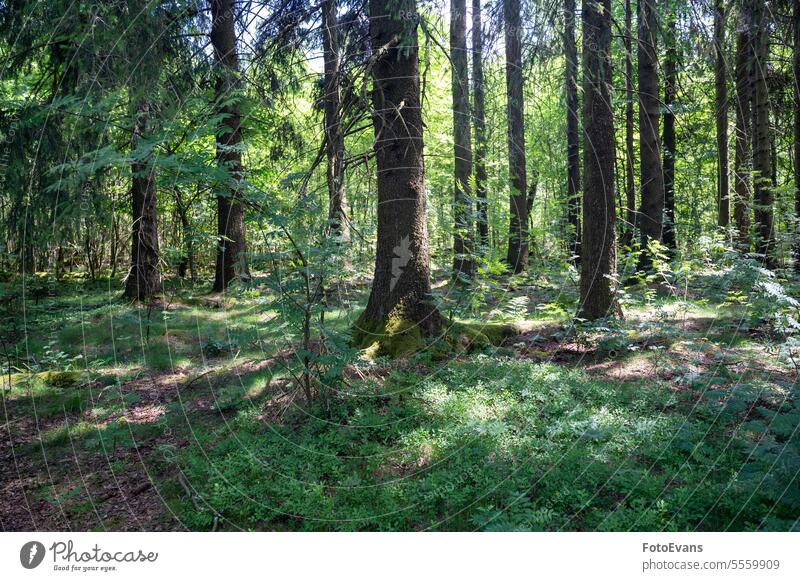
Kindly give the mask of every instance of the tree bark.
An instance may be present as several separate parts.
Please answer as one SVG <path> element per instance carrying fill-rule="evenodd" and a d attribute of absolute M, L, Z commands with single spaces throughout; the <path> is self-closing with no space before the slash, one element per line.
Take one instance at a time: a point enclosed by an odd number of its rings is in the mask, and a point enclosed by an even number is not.
<path fill-rule="evenodd" d="M 222 293 L 234 279 L 250 279 L 245 256 L 246 249 L 241 184 L 243 172 L 240 149 L 242 140 L 240 110 L 237 102 L 229 102 L 238 90 L 239 63 L 236 48 L 236 37 L 234 21 L 234 0 L 211 0 L 212 27 L 210 36 L 217 66 L 216 96 L 218 113 L 225 116 L 221 123 L 217 137 L 217 162 L 219 166 L 225 168 L 229 175 L 228 183 L 221 187 L 217 195 L 218 222 L 217 227 L 218 243 L 213 291 Z"/>
<path fill-rule="evenodd" d="M 487 153 L 487 142 L 485 122 L 485 99 L 483 61 L 483 39 L 481 17 L 481 0 L 472 0 L 472 29 L 473 75 L 474 129 L 475 137 L 474 160 L 475 188 L 478 243 L 484 251 L 489 245 L 488 208 L 486 185 L 487 181 L 486 157 Z"/>
<path fill-rule="evenodd" d="M 156 187 L 154 168 L 150 156 L 131 162 L 131 187 L 133 224 L 131 254 L 131 264 L 127 278 L 123 297 L 128 300 L 147 300 L 161 293 L 161 277 L 159 267 L 159 252 Z M 150 120 L 150 105 L 144 97 L 139 97 L 134 107 L 136 118 L 131 139 L 131 151 L 135 152 L 148 129 Z"/>
<path fill-rule="evenodd" d="M 633 37 L 631 0 L 625 0 L 625 69 L 626 99 L 625 116 L 626 122 L 625 137 L 626 157 L 625 161 L 626 183 L 626 222 L 623 232 L 622 246 L 632 248 L 637 222 L 636 202 L 634 170 L 635 161 L 634 144 L 634 102 L 633 79 L 633 58 L 632 41 Z"/>
<path fill-rule="evenodd" d="M 451 0 L 450 29 L 450 56 L 452 63 L 452 76 L 451 80 L 453 109 L 454 161 L 454 197 L 453 201 L 454 225 L 454 256 L 453 273 L 455 277 L 462 276 L 471 277 L 474 271 L 473 248 L 471 188 L 472 162 L 470 119 L 469 76 L 467 45 L 467 22 L 466 0 Z"/>
<path fill-rule="evenodd" d="M 735 179 L 734 219 L 739 247 L 749 252 L 749 211 L 751 196 L 750 176 L 751 172 L 751 141 L 752 111 L 751 107 L 752 95 L 752 75 L 753 57 L 750 30 L 751 15 L 748 9 L 748 0 L 739 0 L 739 17 L 737 25 L 736 64 L 735 68 L 736 82 L 736 107 L 735 116 L 736 120 L 735 139 L 734 173 Z"/>
<path fill-rule="evenodd" d="M 431 301 L 429 251 L 424 184 L 423 139 L 418 62 L 417 30 L 418 22 L 415 0 L 369 0 L 372 59 L 375 148 L 377 171 L 377 239 L 374 277 L 367 306 L 355 326 L 354 344 L 364 344 L 364 339 L 385 333 L 388 322 L 401 321 L 412 324 L 422 337 L 438 335 L 441 328 L 441 316 Z"/>
<path fill-rule="evenodd" d="M 579 199 L 581 184 L 580 168 L 579 113 L 577 78 L 578 57 L 575 36 L 576 0 L 564 0 L 564 38 L 565 70 L 565 83 L 567 114 L 567 216 L 570 229 L 569 238 L 569 250 L 571 255 L 576 257 L 576 261 L 580 263 L 580 240 L 581 236 L 579 214 L 580 208 Z"/>
<path fill-rule="evenodd" d="M 794 88 L 794 155 L 793 166 L 795 190 L 795 217 L 797 221 L 794 246 L 794 265 L 795 271 L 800 271 L 800 2 L 795 0 L 793 18 L 793 37 L 794 41 L 793 64 Z"/>
<path fill-rule="evenodd" d="M 659 85 L 657 66 L 657 39 L 658 35 L 655 0 L 638 0 L 638 74 L 639 98 L 640 167 L 641 194 L 640 227 L 642 251 L 639 266 L 643 270 L 649 270 L 653 261 L 647 249 L 650 241 L 663 242 L 664 184 L 660 152 L 659 125 L 660 116 Z"/>
<path fill-rule="evenodd" d="M 775 264 L 774 256 L 773 207 L 771 132 L 769 118 L 770 107 L 767 80 L 767 69 L 769 58 L 769 20 L 768 11 L 760 0 L 752 0 L 753 20 L 753 31 L 755 90 L 753 97 L 753 133 L 752 137 L 753 149 L 754 189 L 755 204 L 754 221 L 756 232 L 756 251 L 764 256 L 765 265 L 769 268 L 774 268 Z"/>
<path fill-rule="evenodd" d="M 718 225 L 722 227 L 728 227 L 730 219 L 729 183 L 729 175 L 728 120 L 728 105 L 725 51 L 725 34 L 726 14 L 724 0 L 715 0 L 714 25 L 715 51 L 715 90 L 716 112 L 716 135 L 718 163 L 717 168 L 717 191 Z"/>
<path fill-rule="evenodd" d="M 509 169 L 511 191 L 510 198 L 510 223 L 507 262 L 514 273 L 519 273 L 526 270 L 528 262 L 528 231 L 525 141 L 524 136 L 524 89 L 521 58 L 521 39 L 522 33 L 520 7 L 520 0 L 503 0 L 506 65 L 507 112 L 508 134 Z"/>
<path fill-rule="evenodd" d="M 344 244 L 350 241 L 350 232 L 347 201 L 344 176 L 345 162 L 344 134 L 341 117 L 340 64 L 338 50 L 336 0 L 322 0 L 322 21 L 324 68 L 324 107 L 327 165 L 326 175 L 329 198 L 329 211 L 328 216 L 331 232 L 335 236 Z"/>
<path fill-rule="evenodd" d="M 675 227 L 675 171 L 676 137 L 675 116 L 672 108 L 677 94 L 677 27 L 675 10 L 671 8 L 667 28 L 667 49 L 664 67 L 665 77 L 664 89 L 663 140 L 664 209 L 663 240 L 665 246 L 671 250 L 675 250 L 676 246 Z"/>
<path fill-rule="evenodd" d="M 583 54 L 583 115 L 585 138 L 583 204 L 583 229 L 580 292 L 581 303 L 578 316 L 591 320 L 619 314 L 615 293 L 616 265 L 616 212 L 614 194 L 614 165 L 615 157 L 613 115 L 610 92 L 611 74 L 611 0 L 582 0 Z"/>

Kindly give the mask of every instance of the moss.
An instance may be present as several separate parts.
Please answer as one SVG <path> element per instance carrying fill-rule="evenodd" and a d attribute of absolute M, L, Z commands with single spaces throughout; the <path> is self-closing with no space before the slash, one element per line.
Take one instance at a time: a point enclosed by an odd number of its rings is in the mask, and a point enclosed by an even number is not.
<path fill-rule="evenodd" d="M 465 323 L 451 322 L 448 332 L 460 338 L 460 342 L 470 348 L 476 348 L 478 349 L 493 346 L 500 346 L 508 339 L 516 336 L 520 334 L 520 329 L 513 325 L 491 323 L 487 324 L 479 323 Z"/>
<path fill-rule="evenodd" d="M 364 354 L 369 358 L 380 356 L 388 356 L 394 358 L 407 356 L 417 351 L 423 347 L 425 342 L 418 324 L 404 316 L 401 308 L 395 308 L 384 321 L 373 321 L 365 319 L 363 313 L 354 326 L 352 343 L 354 347 L 364 350 Z"/>
<path fill-rule="evenodd" d="M 38 374 L 44 383 L 52 387 L 63 388 L 70 387 L 78 383 L 81 377 L 81 373 L 77 371 L 49 371 Z"/>

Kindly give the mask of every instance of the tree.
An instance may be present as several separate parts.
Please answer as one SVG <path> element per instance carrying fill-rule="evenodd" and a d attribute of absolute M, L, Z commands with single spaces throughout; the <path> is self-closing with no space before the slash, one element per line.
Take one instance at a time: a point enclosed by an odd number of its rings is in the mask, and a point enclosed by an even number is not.
<path fill-rule="evenodd" d="M 241 184 L 243 173 L 241 154 L 242 132 L 238 100 L 239 82 L 239 61 L 236 49 L 235 17 L 233 0 L 211 0 L 211 15 L 212 19 L 210 36 L 217 66 L 215 87 L 217 112 L 223 117 L 217 138 L 217 164 L 226 171 L 228 177 L 225 184 L 220 186 L 217 195 L 217 230 L 218 242 L 213 290 L 222 293 L 235 278 L 250 279 L 245 257 L 246 246 Z"/>
<path fill-rule="evenodd" d="M 625 80 L 626 94 L 625 117 L 626 122 L 625 129 L 625 166 L 626 178 L 625 182 L 626 194 L 626 216 L 622 242 L 622 247 L 631 247 L 633 242 L 637 220 L 634 172 L 635 157 L 634 148 L 634 120 L 633 61 L 632 40 L 633 36 L 632 23 L 632 13 L 631 0 L 625 0 L 625 31 L 624 35 L 625 55 Z"/>
<path fill-rule="evenodd" d="M 717 153 L 717 224 L 722 227 L 727 227 L 730 221 L 728 142 L 728 106 L 725 49 L 726 12 L 724 0 L 715 0 L 714 11 L 715 82 L 715 110 Z"/>
<path fill-rule="evenodd" d="M 657 16 L 655 0 L 638 0 L 638 71 L 639 107 L 641 207 L 639 224 L 641 236 L 642 253 L 639 267 L 647 271 L 651 265 L 651 258 L 647 250 L 651 241 L 661 242 L 663 234 L 664 184 L 659 144 L 660 94 L 659 89 L 657 51 Z"/>
<path fill-rule="evenodd" d="M 452 0 L 450 19 L 450 50 L 452 85 L 454 153 L 455 158 L 454 195 L 453 206 L 455 223 L 454 236 L 454 276 L 472 276 L 474 268 L 472 255 L 473 249 L 473 238 L 471 222 L 472 206 L 471 201 L 470 184 L 472 172 L 468 59 L 466 29 L 466 0 Z"/>
<path fill-rule="evenodd" d="M 736 57 L 735 70 L 736 81 L 735 142 L 734 170 L 735 182 L 734 217 L 739 247 L 749 250 L 749 211 L 751 195 L 750 175 L 751 171 L 751 136 L 752 118 L 751 111 L 753 58 L 751 36 L 751 16 L 748 6 L 749 0 L 739 0 L 739 17 L 737 25 Z"/>
<path fill-rule="evenodd" d="M 666 39 L 667 45 L 664 67 L 665 78 L 664 89 L 663 140 L 664 215 L 662 235 L 665 246 L 673 251 L 676 247 L 675 224 L 675 165 L 676 143 L 675 115 L 673 109 L 673 104 L 677 95 L 677 26 L 675 10 L 671 8 L 668 19 Z"/>
<path fill-rule="evenodd" d="M 391 355 L 416 347 L 420 338 L 438 335 L 441 328 L 441 316 L 431 301 L 429 253 L 424 185 L 423 130 L 421 111 L 417 35 L 418 19 L 415 0 L 370 0 L 370 41 L 372 53 L 374 147 L 377 167 L 377 240 L 373 281 L 366 308 L 355 325 L 353 344 L 366 347 L 378 340 Z"/>
<path fill-rule="evenodd" d="M 570 227 L 569 246 L 571 255 L 576 256 L 579 261 L 580 249 L 579 193 L 580 189 L 580 167 L 579 118 L 577 76 L 578 59 L 575 38 L 575 21 L 576 15 L 575 0 L 564 0 L 564 45 L 565 67 L 565 82 L 567 117 L 567 206 L 568 222 Z"/>
<path fill-rule="evenodd" d="M 507 262 L 515 274 L 526 270 L 528 261 L 528 226 L 525 141 L 524 110 L 524 86 L 521 57 L 522 32 L 519 0 L 503 0 L 504 32 L 505 42 L 509 171 L 511 188 L 510 199 L 510 224 Z"/>
<path fill-rule="evenodd" d="M 794 137 L 793 141 L 794 151 L 794 163 L 793 167 L 795 191 L 795 217 L 797 221 L 795 236 L 795 243 L 794 250 L 795 258 L 794 267 L 796 271 L 800 271 L 800 2 L 795 2 L 793 17 L 793 38 L 794 42 L 793 65 L 794 121 Z"/>
<path fill-rule="evenodd" d="M 611 77 L 611 0 L 583 0 L 582 9 L 583 51 L 583 117 L 585 136 L 583 204 L 583 229 L 580 286 L 580 317 L 592 320 L 616 314 L 618 310 L 615 294 L 616 262 L 616 213 L 614 193 L 614 168 L 615 158 L 613 116 L 610 93 Z"/>
<path fill-rule="evenodd" d="M 754 223 L 756 232 L 756 251 L 763 256 L 768 268 L 775 268 L 774 254 L 773 209 L 772 158 L 771 135 L 769 116 L 770 112 L 769 95 L 767 80 L 767 70 L 769 59 L 769 20 L 768 11 L 760 0 L 751 0 L 752 20 L 752 36 L 754 63 L 753 121 L 752 134 L 755 209 L 754 214 Z"/>
<path fill-rule="evenodd" d="M 131 266 L 125 283 L 124 298 L 131 300 L 145 300 L 153 297 L 161 292 L 161 278 L 159 266 L 160 257 L 159 250 L 155 172 L 152 155 L 142 142 L 148 133 L 151 116 L 150 105 L 145 95 L 139 95 L 141 85 L 133 85 L 132 91 L 135 96 L 133 107 L 135 118 L 131 139 L 131 149 L 133 160 L 131 164 L 132 233 L 131 256 Z M 140 74 L 133 77 L 140 80 Z"/>
<path fill-rule="evenodd" d="M 473 92 L 473 113 L 475 138 L 474 159 L 475 190 L 477 222 L 477 235 L 480 246 L 485 249 L 489 244 L 487 191 L 486 187 L 487 177 L 486 163 L 487 147 L 487 141 L 485 121 L 485 99 L 483 61 L 483 35 L 481 19 L 481 0 L 472 0 L 472 14 Z"/>
<path fill-rule="evenodd" d="M 345 158 L 344 135 L 341 116 L 340 67 L 336 7 L 336 0 L 323 0 L 321 6 L 322 18 L 324 72 L 324 115 L 327 163 L 326 177 L 329 199 L 329 208 L 328 217 L 332 233 L 344 243 L 350 240 L 350 233 L 344 171 L 345 167 Z"/>

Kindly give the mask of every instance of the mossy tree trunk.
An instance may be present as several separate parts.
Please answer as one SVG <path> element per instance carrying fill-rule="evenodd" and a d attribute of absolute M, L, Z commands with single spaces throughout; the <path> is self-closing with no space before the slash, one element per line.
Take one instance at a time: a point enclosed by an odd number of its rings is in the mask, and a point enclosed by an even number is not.
<path fill-rule="evenodd" d="M 615 290 L 616 266 L 616 213 L 614 193 L 614 170 L 615 156 L 613 118 L 609 88 L 611 84 L 611 0 L 583 0 L 582 12 L 583 48 L 583 117 L 585 137 L 583 205 L 583 230 L 580 290 L 581 303 L 578 316 L 592 320 L 617 314 Z"/>
<path fill-rule="evenodd" d="M 439 335 L 443 319 L 431 301 L 429 249 L 424 186 L 423 133 L 420 96 L 416 5 L 414 0 L 370 0 L 370 39 L 374 60 L 372 64 L 375 148 L 377 171 L 377 240 L 374 276 L 367 307 L 355 325 L 353 343 L 363 347 L 378 342 L 402 341 L 404 350 L 412 350 L 420 338 Z"/>

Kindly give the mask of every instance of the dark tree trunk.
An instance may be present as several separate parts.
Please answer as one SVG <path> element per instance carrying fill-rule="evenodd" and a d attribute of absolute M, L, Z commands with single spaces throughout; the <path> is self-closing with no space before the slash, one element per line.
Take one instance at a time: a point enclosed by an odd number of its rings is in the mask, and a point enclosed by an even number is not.
<path fill-rule="evenodd" d="M 156 183 L 152 161 L 149 157 L 137 159 L 131 164 L 132 179 L 131 186 L 133 226 L 131 252 L 131 266 L 127 277 L 123 297 L 129 300 L 146 300 L 161 293 L 161 277 L 159 267 L 159 249 L 157 215 Z M 141 97 L 135 105 L 136 119 L 131 141 L 131 150 L 135 151 L 148 129 L 150 118 L 150 108 L 147 100 Z"/>
<path fill-rule="evenodd" d="M 657 64 L 657 40 L 658 36 L 655 0 L 638 0 L 638 69 L 639 103 L 640 165 L 641 197 L 640 226 L 642 252 L 639 267 L 644 270 L 649 270 L 652 262 L 647 248 L 651 240 L 662 242 L 663 236 L 664 185 L 660 152 L 659 126 L 660 114 L 660 96 Z"/>
<path fill-rule="evenodd" d="M 794 50 L 793 57 L 794 89 L 794 162 L 793 166 L 795 190 L 795 217 L 797 221 L 795 233 L 794 252 L 795 257 L 794 267 L 796 271 L 800 271 L 800 2 L 794 1 L 793 28 Z"/>
<path fill-rule="evenodd" d="M 672 107 L 677 95 L 677 27 L 675 11 L 671 9 L 667 29 L 667 48 L 664 68 L 665 76 L 664 91 L 665 95 L 664 102 L 665 108 L 663 118 L 663 164 L 664 186 L 664 209 L 663 242 L 671 251 L 676 249 L 675 224 L 675 169 L 676 139 L 675 116 Z"/>
<path fill-rule="evenodd" d="M 466 0 L 451 0 L 450 29 L 450 56 L 452 63 L 452 90 L 455 168 L 453 209 L 454 217 L 454 258 L 453 275 L 471 277 L 474 270 L 473 253 L 473 237 L 471 219 L 472 212 L 470 179 L 472 174 L 472 165 L 469 88 L 469 72 L 467 46 L 467 21 Z"/>
<path fill-rule="evenodd" d="M 714 27 L 715 49 L 715 90 L 716 112 L 716 135 L 718 163 L 717 168 L 717 189 L 718 225 L 722 227 L 728 227 L 730 218 L 729 185 L 728 120 L 728 104 L 725 53 L 725 30 L 726 16 L 724 0 L 715 0 Z"/>
<path fill-rule="evenodd" d="M 577 78 L 578 57 L 575 36 L 575 25 L 576 11 L 575 0 L 564 0 L 564 31 L 565 81 L 567 116 L 567 215 L 570 228 L 569 243 L 570 254 L 580 261 L 580 240 L 579 199 L 581 184 L 580 170 L 579 113 Z"/>
<path fill-rule="evenodd" d="M 578 316 L 591 320 L 618 314 L 615 292 L 616 264 L 616 214 L 614 194 L 614 165 L 615 157 L 613 115 L 610 92 L 611 78 L 611 0 L 582 0 L 583 51 L 583 116 L 585 139 L 583 205 L 583 229 L 580 292 L 581 303 Z"/>
<path fill-rule="evenodd" d="M 233 0 L 211 0 L 212 29 L 210 35 L 217 67 L 216 96 L 218 112 L 225 116 L 217 136 L 217 163 L 229 173 L 228 183 L 221 187 L 217 195 L 218 222 L 217 233 L 219 237 L 213 291 L 222 293 L 235 278 L 250 279 L 245 257 L 246 247 L 241 185 L 243 171 L 240 148 L 242 140 L 239 104 L 229 102 L 238 90 L 239 61 L 237 56 Z"/>
<path fill-rule="evenodd" d="M 524 90 L 521 57 L 522 31 L 521 25 L 520 0 L 503 0 L 506 64 L 507 114 L 508 134 L 509 170 L 511 184 L 510 207 L 510 225 L 507 261 L 514 274 L 526 271 L 528 260 L 528 230 L 526 172 L 524 128 Z"/>
<path fill-rule="evenodd" d="M 776 265 L 774 260 L 773 203 L 771 135 L 769 117 L 770 109 L 768 88 L 766 75 L 769 58 L 769 18 L 767 9 L 760 0 L 753 0 L 753 33 L 755 88 L 753 99 L 753 133 L 752 137 L 753 149 L 754 191 L 755 202 L 754 222 L 756 230 L 756 249 L 758 253 L 764 255 L 767 268 L 772 268 Z"/>
<path fill-rule="evenodd" d="M 622 247 L 632 248 L 637 222 L 636 202 L 634 170 L 635 161 L 634 142 L 634 102 L 633 79 L 633 58 L 632 41 L 633 37 L 631 0 L 625 0 L 625 69 L 626 99 L 625 116 L 626 122 L 625 137 L 626 157 L 625 161 L 626 183 L 626 221 L 623 233 Z"/>
<path fill-rule="evenodd" d="M 423 144 L 423 126 L 421 114 L 417 36 L 418 23 L 415 0 L 369 0 L 370 38 L 374 63 L 372 70 L 375 144 L 377 171 L 377 242 L 374 277 L 366 309 L 356 324 L 354 344 L 364 344 L 371 337 L 387 332 L 387 324 L 400 320 L 411 324 L 424 336 L 436 336 L 441 330 L 441 317 L 431 301 L 429 250 L 424 183 Z"/>
<path fill-rule="evenodd" d="M 489 245 L 488 211 L 487 194 L 486 186 L 487 180 L 486 157 L 487 153 L 487 142 L 485 122 L 485 101 L 483 60 L 483 40 L 481 18 L 481 0 L 472 0 L 472 35 L 473 69 L 474 129 L 475 134 L 474 167 L 476 195 L 477 225 L 478 243 L 485 250 Z"/>
<path fill-rule="evenodd" d="M 322 0 L 322 19 L 325 94 L 324 99 L 324 107 L 327 165 L 327 182 L 329 197 L 329 212 L 328 217 L 332 234 L 340 239 L 343 244 L 349 242 L 350 232 L 344 173 L 345 166 L 344 161 L 345 150 L 344 145 L 344 135 L 341 119 L 340 66 L 338 49 L 336 0 Z"/>
<path fill-rule="evenodd" d="M 751 25 L 751 15 L 748 9 L 749 0 L 740 0 L 737 31 L 736 64 L 735 70 L 736 78 L 736 122 L 734 168 L 735 184 L 734 217 L 739 247 L 749 252 L 749 211 L 751 196 L 750 174 L 751 170 L 751 133 L 752 117 L 751 113 L 753 52 L 750 33 Z"/>

